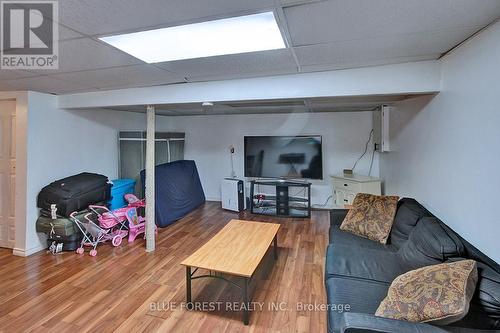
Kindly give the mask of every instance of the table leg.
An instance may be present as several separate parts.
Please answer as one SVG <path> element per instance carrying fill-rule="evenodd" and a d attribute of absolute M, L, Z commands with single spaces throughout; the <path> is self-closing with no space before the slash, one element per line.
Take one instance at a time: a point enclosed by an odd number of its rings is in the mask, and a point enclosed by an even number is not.
<path fill-rule="evenodd" d="M 250 279 L 246 278 L 244 280 L 244 286 L 243 295 L 244 301 L 243 299 L 244 305 L 244 317 L 243 319 L 244 325 L 248 325 L 249 323 L 249 307 L 248 292 L 248 288 L 249 280 Z"/>
<path fill-rule="evenodd" d="M 278 250 L 277 235 L 275 235 L 274 240 L 274 259 L 277 260 L 278 258 Z"/>
<path fill-rule="evenodd" d="M 191 268 L 190 266 L 186 266 L 186 297 L 187 305 L 186 303 L 187 309 L 192 309 L 193 307 L 191 295 Z"/>

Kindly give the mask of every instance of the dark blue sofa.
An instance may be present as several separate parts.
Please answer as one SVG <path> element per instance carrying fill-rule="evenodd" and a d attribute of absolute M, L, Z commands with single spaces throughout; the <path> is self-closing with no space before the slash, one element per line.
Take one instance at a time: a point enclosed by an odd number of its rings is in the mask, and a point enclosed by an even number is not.
<path fill-rule="evenodd" d="M 356 333 L 363 332 L 473 332 L 500 330 L 500 266 L 467 242 L 413 199 L 405 198 L 398 203 L 398 208 L 388 243 L 384 245 L 340 230 L 339 228 L 348 210 L 333 210 L 330 215 L 331 221 L 325 268 L 325 283 L 329 305 L 328 318 L 328 332 Z M 399 275 L 413 269 L 461 258 L 470 258 L 478 261 L 478 284 L 467 315 L 461 320 L 448 326 L 440 326 L 389 319 L 373 316 L 382 299 L 386 296 L 391 282 Z M 347 304 L 351 307 L 348 311 L 338 311 Z"/>

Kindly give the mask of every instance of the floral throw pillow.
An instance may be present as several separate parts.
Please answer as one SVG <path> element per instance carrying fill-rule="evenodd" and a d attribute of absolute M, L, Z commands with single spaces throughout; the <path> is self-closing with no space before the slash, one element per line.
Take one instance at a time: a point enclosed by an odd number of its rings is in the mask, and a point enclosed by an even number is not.
<path fill-rule="evenodd" d="M 467 313 L 469 309 L 469 303 L 473 296 L 478 278 L 477 263 L 473 260 L 462 260 L 454 262 L 434 265 L 410 271 L 397 277 L 390 286 L 387 297 L 380 304 L 375 315 L 382 317 L 415 322 L 429 322 L 440 325 L 446 325 L 462 319 Z"/>
<path fill-rule="evenodd" d="M 363 193 L 358 193 L 354 199 L 352 207 L 347 214 L 340 227 L 341 230 L 346 231 L 371 240 L 386 244 L 390 233 L 396 212 L 399 196 L 382 196 Z"/>

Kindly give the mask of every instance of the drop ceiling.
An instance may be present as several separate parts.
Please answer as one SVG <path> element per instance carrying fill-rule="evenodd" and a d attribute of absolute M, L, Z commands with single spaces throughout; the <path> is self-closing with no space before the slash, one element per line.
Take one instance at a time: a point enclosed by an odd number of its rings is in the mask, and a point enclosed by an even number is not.
<path fill-rule="evenodd" d="M 347 97 L 329 97 L 298 99 L 256 100 L 214 102 L 212 106 L 205 107 L 198 103 L 168 104 L 160 104 L 154 105 L 156 114 L 162 116 L 192 116 L 240 114 L 267 114 L 290 113 L 307 113 L 330 112 L 352 112 L 373 111 L 379 108 L 381 105 L 390 104 L 421 95 L 413 94 L 411 95 L 378 95 Z M 142 105 L 132 105 L 128 106 L 121 106 L 102 108 L 106 110 L 124 111 L 142 113 L 146 113 L 146 106 Z"/>
<path fill-rule="evenodd" d="M 0 90 L 30 90 L 59 94 L 204 81 L 318 71 L 437 59 L 443 54 L 500 17 L 500 0 L 328 0 L 324 1 L 284 0 L 211 0 L 208 5 L 207 0 L 60 0 L 59 7 L 60 48 L 59 52 L 60 68 L 56 70 L 44 70 L 22 71 L 0 70 Z M 143 62 L 98 40 L 102 36 L 178 25 L 260 12 L 273 9 L 288 46 L 286 49 L 149 64 Z"/>

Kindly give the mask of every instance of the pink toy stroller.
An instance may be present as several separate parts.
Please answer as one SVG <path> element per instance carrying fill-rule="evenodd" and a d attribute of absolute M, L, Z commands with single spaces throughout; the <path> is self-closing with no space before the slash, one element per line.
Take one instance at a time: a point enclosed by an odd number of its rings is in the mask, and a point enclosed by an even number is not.
<path fill-rule="evenodd" d="M 128 203 L 128 206 L 111 211 L 105 206 L 92 205 L 88 207 L 93 212 L 84 216 L 84 221 L 78 220 L 75 216 L 76 212 L 72 213 L 70 216 L 77 225 L 84 236 L 80 247 L 75 251 L 79 254 L 84 254 L 84 246 L 89 246 L 93 247 L 89 254 L 96 257 L 97 253 L 96 248 L 98 244 L 110 240 L 115 247 L 119 246 L 128 233 L 128 242 L 133 242 L 138 235 L 145 232 L 145 221 L 144 217 L 138 215 L 137 208 L 145 207 L 145 200 L 139 200 L 134 194 L 126 194 L 125 198 Z M 90 216 L 95 214 L 97 217 L 98 224 L 91 220 Z"/>
<path fill-rule="evenodd" d="M 113 218 L 114 223 L 110 219 L 106 220 L 104 227 L 98 225 L 90 218 L 95 213 L 98 217 L 99 223 L 102 216 L 110 211 L 106 207 L 98 206 L 90 206 L 89 208 L 95 212 L 93 213 L 89 213 L 84 216 L 83 220 L 76 219 L 76 212 L 70 213 L 70 218 L 75 222 L 77 226 L 83 234 L 83 239 L 80 247 L 75 251 L 79 254 L 84 254 L 84 246 L 88 246 L 92 247 L 89 253 L 90 256 L 96 256 L 97 252 L 96 248 L 98 244 L 111 240 L 114 246 L 119 246 L 123 238 L 127 236 L 128 232 L 126 229 L 126 219 Z M 108 210 L 101 214 L 98 209 Z"/>

